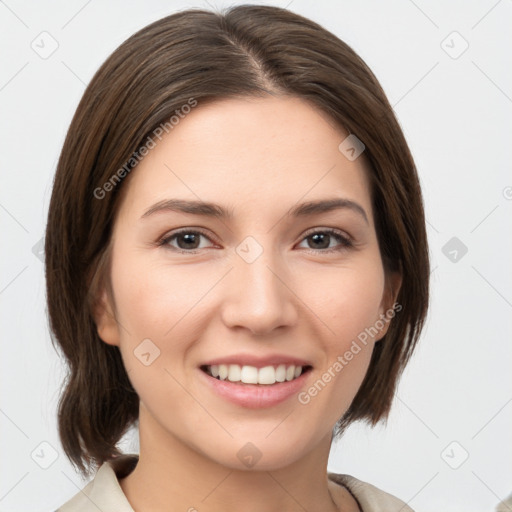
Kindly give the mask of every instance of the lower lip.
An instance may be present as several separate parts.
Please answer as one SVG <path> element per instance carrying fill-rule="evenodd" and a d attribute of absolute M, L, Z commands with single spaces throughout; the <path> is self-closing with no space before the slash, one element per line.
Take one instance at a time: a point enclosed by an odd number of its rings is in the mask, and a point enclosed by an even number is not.
<path fill-rule="evenodd" d="M 311 370 L 307 371 L 291 381 L 287 381 L 270 385 L 264 385 L 236 383 L 228 381 L 220 380 L 209 375 L 201 369 L 197 369 L 205 380 L 206 378 L 206 383 L 220 396 L 240 406 L 248 408 L 262 408 L 275 406 L 283 402 L 299 392 L 304 385 L 307 378 Z"/>

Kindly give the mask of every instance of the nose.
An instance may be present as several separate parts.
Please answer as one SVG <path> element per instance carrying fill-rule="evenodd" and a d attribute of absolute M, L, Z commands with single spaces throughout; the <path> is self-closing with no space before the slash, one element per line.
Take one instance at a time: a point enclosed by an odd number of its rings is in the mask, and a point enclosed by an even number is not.
<path fill-rule="evenodd" d="M 225 281 L 225 291 L 222 308 L 222 318 L 225 325 L 232 329 L 244 329 L 257 336 L 270 335 L 279 328 L 292 327 L 296 324 L 298 317 L 298 299 L 293 292 L 290 275 L 282 261 L 272 255 L 270 250 L 266 250 L 254 261 L 247 260 L 235 253 L 234 268 Z"/>

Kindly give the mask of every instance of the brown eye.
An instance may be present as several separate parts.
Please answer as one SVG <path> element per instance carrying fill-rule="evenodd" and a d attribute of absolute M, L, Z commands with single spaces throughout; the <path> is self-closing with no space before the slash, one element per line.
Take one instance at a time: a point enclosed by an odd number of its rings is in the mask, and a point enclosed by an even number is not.
<path fill-rule="evenodd" d="M 317 250 L 321 252 L 325 252 L 340 251 L 352 246 L 352 242 L 349 238 L 337 231 L 328 229 L 330 230 L 321 230 L 311 233 L 303 239 L 308 242 L 308 249 Z M 333 247 L 330 243 L 339 244 Z"/>
<path fill-rule="evenodd" d="M 208 236 L 200 231 L 185 230 L 176 232 L 167 236 L 159 242 L 159 246 L 165 246 L 171 249 L 180 252 L 188 252 L 193 253 L 200 249 L 205 248 L 204 246 L 200 248 L 201 237 L 211 241 Z"/>

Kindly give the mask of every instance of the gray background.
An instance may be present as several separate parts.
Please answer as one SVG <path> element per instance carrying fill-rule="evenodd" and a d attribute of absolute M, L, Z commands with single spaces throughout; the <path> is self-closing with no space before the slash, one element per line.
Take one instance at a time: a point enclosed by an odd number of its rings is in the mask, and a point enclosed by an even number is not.
<path fill-rule="evenodd" d="M 512 428 L 511 337 L 512 279 L 511 275 L 512 179 L 511 171 L 512 95 L 511 49 L 512 1 L 326 1 L 285 0 L 265 3 L 287 7 L 318 22 L 352 46 L 376 73 L 393 105 L 417 163 L 425 196 L 432 264 L 432 300 L 428 323 L 417 351 L 400 384 L 387 428 L 354 425 L 332 451 L 328 470 L 354 475 L 404 499 L 417 511 L 490 511 L 512 491 Z M 132 33 L 158 18 L 188 7 L 210 8 L 206 1 L 57 1 L 27 2 L 0 0 L 0 69 L 1 149 L 0 219 L 2 236 L 0 287 L 2 344 L 0 421 L 2 458 L 0 493 L 0 511 L 52 511 L 85 485 L 63 454 L 56 431 L 56 406 L 64 369 L 49 340 L 45 308 L 44 276 L 40 250 L 54 171 L 68 125 L 88 81 L 107 56 Z M 137 449 L 130 435 L 122 443 L 129 452 Z M 238 2 L 211 1 L 211 6 L 222 7 Z"/>

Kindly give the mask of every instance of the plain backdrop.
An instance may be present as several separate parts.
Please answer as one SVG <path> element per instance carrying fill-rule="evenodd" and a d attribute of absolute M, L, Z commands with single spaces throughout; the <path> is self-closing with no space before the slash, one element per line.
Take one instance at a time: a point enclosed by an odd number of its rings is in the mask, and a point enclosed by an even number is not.
<path fill-rule="evenodd" d="M 265 3 L 288 8 L 323 25 L 354 48 L 375 72 L 391 102 L 416 160 L 425 197 L 432 268 L 432 294 L 430 314 L 418 350 L 401 380 L 387 427 L 354 425 L 332 449 L 328 470 L 352 475 L 400 497 L 418 512 L 492 511 L 512 490 L 512 387 L 511 376 L 512 248 L 512 64 L 512 4 L 511 0 L 453 1 L 333 1 L 278 0 Z M 87 483 L 74 472 L 59 443 L 56 426 L 56 407 L 65 368 L 50 343 L 45 308 L 45 288 L 41 246 L 54 172 L 66 131 L 87 83 L 109 54 L 133 32 L 164 16 L 189 7 L 220 8 L 239 3 L 219 1 L 111 1 L 85 0 L 29 2 L 7 0 L 0 2 L 0 167 L 1 171 L 0 200 L 1 249 L 0 253 L 1 377 L 0 435 L 2 455 L 0 493 L 0 511 L 53 511 Z M 137 450 L 133 434 L 122 441 L 127 451 Z M 51 55 L 41 55 L 41 37 L 47 52 L 55 49 Z"/>

